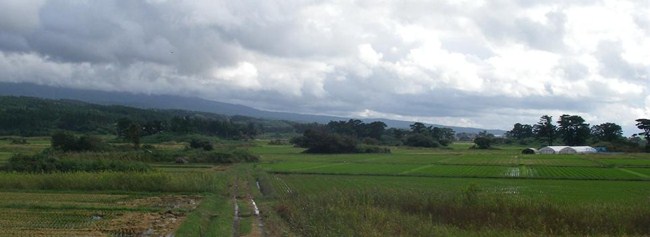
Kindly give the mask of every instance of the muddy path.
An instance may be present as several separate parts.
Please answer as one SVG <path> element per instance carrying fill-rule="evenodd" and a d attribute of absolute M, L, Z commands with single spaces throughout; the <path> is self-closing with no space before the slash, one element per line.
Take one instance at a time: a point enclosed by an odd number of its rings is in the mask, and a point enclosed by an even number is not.
<path fill-rule="evenodd" d="M 234 210 L 233 227 L 233 237 L 238 237 L 242 236 L 249 237 L 262 237 L 266 236 L 264 229 L 264 223 L 263 218 L 251 192 L 250 187 L 253 186 L 249 181 L 240 177 L 235 177 L 231 190 L 233 195 Z M 239 233 L 243 229 L 250 229 L 249 233 Z M 241 225 L 246 225 L 250 223 L 250 227 L 244 227 Z M 245 221 L 244 218 L 248 218 L 249 221 Z M 256 183 L 255 186 L 260 187 Z"/>

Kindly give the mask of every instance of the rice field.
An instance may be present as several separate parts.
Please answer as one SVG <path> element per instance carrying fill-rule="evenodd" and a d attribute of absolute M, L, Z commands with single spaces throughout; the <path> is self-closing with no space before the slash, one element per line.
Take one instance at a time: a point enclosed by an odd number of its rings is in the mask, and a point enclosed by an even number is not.
<path fill-rule="evenodd" d="M 180 225 L 187 214 L 194 210 L 201 200 L 201 196 L 151 194 L 140 193 L 132 194 L 81 193 L 71 192 L 45 193 L 39 192 L 0 192 L 0 211 L 4 214 L 0 215 L 0 236 L 130 236 L 143 235 L 147 233 L 151 235 L 165 235 L 173 233 Z"/>
<path fill-rule="evenodd" d="M 274 175 L 269 181 L 279 190 L 284 193 L 317 193 L 329 190 L 373 188 L 388 189 L 433 190 L 459 190 L 470 185 L 476 185 L 482 190 L 493 193 L 501 193 L 555 200 L 561 202 L 583 201 L 624 202 L 647 201 L 650 196 L 650 154 L 530 155 L 521 155 L 518 148 L 489 151 L 468 150 L 462 146 L 451 149 L 426 149 L 392 148 L 392 154 L 358 154 L 324 155 L 303 154 L 301 149 L 284 146 L 274 146 L 262 145 L 254 148 L 262 157 L 262 162 L 257 167 Z"/>
<path fill-rule="evenodd" d="M 512 205 L 524 209 L 531 205 L 537 211 L 550 207 L 559 214 L 564 207 L 581 204 L 579 209 L 567 209 L 569 214 L 585 219 L 585 223 L 606 223 L 600 220 L 590 222 L 589 215 L 575 214 L 587 210 L 600 215 L 606 211 L 594 211 L 599 204 L 618 213 L 612 217 L 627 221 L 623 212 L 650 201 L 650 154 L 522 155 L 519 147 L 506 147 L 495 150 L 469 150 L 467 144 L 454 144 L 450 149 L 430 149 L 393 147 L 391 154 L 338 154 L 330 155 L 304 154 L 302 149 L 284 145 L 267 145 L 263 140 L 250 150 L 261 157 L 261 163 L 227 166 L 196 164 L 150 163 L 155 171 L 144 173 L 125 173 L 121 172 L 29 174 L 0 172 L 0 212 L 1 236 L 136 236 L 151 233 L 162 235 L 177 232 L 177 236 L 232 236 L 233 204 L 239 201 L 243 208 L 242 197 L 254 196 L 270 222 L 266 225 L 275 232 L 266 236 L 302 235 L 332 236 L 350 234 L 352 230 L 380 234 L 383 223 L 393 214 L 411 223 L 393 222 L 389 229 L 398 235 L 427 233 L 408 230 L 416 226 L 424 226 L 441 235 L 478 235 L 483 227 L 492 235 L 537 235 L 541 234 L 605 235 L 619 233 L 611 229 L 592 232 L 572 226 L 567 230 L 540 230 L 535 227 L 526 227 L 517 231 L 517 220 L 511 220 L 500 229 L 485 223 L 451 224 L 429 219 L 440 213 L 412 213 L 403 211 L 419 204 L 423 208 L 436 206 L 429 204 L 441 201 L 460 211 L 470 211 L 474 208 L 486 208 L 488 214 L 496 207 Z M 36 142 L 25 145 L 13 145 L 0 140 L 0 165 L 16 151 L 34 152 L 45 143 Z M 235 228 L 242 233 L 252 233 L 250 216 Z M 466 201 L 477 197 L 492 201 L 488 205 L 466 206 Z M 328 230 L 328 215 L 336 216 L 336 227 L 350 230 Z M 630 227 L 620 234 L 634 235 L 650 233 Z M 315 223 L 297 221 L 293 218 L 308 218 L 312 215 L 322 215 Z M 149 230 L 150 223 L 163 223 L 170 228 Z M 180 203 L 195 203 L 172 212 L 173 216 L 166 214 Z M 161 149 L 178 149 L 179 144 L 160 144 Z M 317 210 L 294 213 L 308 206 Z M 239 191 L 231 191 L 233 182 L 238 183 Z M 392 200 L 402 202 L 397 204 L 384 203 Z M 259 181 L 263 187 L 255 187 L 255 180 Z M 377 222 L 367 224 L 366 217 Z M 397 197 L 383 199 L 383 194 Z M 503 212 L 503 218 L 513 215 Z M 355 220 L 346 224 L 340 220 Z M 335 194 L 345 197 L 337 200 Z M 321 204 L 308 204 L 310 200 Z"/>

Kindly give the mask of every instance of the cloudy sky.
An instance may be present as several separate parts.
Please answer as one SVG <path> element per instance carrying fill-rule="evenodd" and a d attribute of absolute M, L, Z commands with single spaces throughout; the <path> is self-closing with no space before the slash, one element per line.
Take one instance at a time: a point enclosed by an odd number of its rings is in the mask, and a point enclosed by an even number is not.
<path fill-rule="evenodd" d="M 635 132 L 634 119 L 650 116 L 650 1 L 530 0 L 342 1 L 245 0 L 231 1 L 206 0 L 88 1 L 2 0 L 0 4 L 0 82 L 27 82 L 64 87 L 153 94 L 174 94 L 242 104 L 266 110 L 362 117 L 379 117 L 419 121 L 449 125 L 510 129 L 515 122 L 535 124 L 541 115 L 578 114 L 592 124 L 613 122 L 624 125 L 626 135 Z"/>

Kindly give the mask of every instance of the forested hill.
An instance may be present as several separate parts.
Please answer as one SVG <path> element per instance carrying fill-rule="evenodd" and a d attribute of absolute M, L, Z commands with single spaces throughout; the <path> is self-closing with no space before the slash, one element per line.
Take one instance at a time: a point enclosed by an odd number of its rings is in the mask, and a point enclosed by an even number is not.
<path fill-rule="evenodd" d="M 349 118 L 331 116 L 278 112 L 266 111 L 241 105 L 219 102 L 196 98 L 168 95 L 154 95 L 136 94 L 124 92 L 111 92 L 94 90 L 63 88 L 25 83 L 16 83 L 0 82 L 0 95 L 7 96 L 26 96 L 50 99 L 68 99 L 104 105 L 119 105 L 149 109 L 178 109 L 207 112 L 232 116 L 236 115 L 273 120 L 282 120 L 303 123 L 310 123 L 314 122 L 324 124 L 330 121 L 348 120 Z M 436 127 L 444 127 L 451 128 L 458 133 L 478 133 L 484 130 L 496 135 L 502 135 L 505 131 L 501 130 L 463 127 L 448 126 L 432 124 L 427 124 Z M 404 121 L 376 118 L 366 118 L 361 120 L 368 123 L 375 121 L 382 121 L 390 127 L 408 129 L 410 125 L 414 121 Z"/>
<path fill-rule="evenodd" d="M 126 120 L 139 123 L 145 128 L 156 129 L 163 129 L 182 132 L 193 132 L 190 130 L 199 130 L 215 133 L 212 135 L 223 135 L 240 134 L 244 132 L 256 133 L 263 132 L 291 132 L 293 128 L 290 122 L 259 119 L 241 116 L 227 116 L 210 113 L 178 110 L 167 110 L 145 109 L 114 105 L 100 105 L 71 100 L 53 100 L 28 97 L 0 96 L 0 135 L 19 135 L 26 136 L 47 135 L 56 130 L 67 130 L 87 133 L 106 134 L 115 134 L 119 120 Z"/>

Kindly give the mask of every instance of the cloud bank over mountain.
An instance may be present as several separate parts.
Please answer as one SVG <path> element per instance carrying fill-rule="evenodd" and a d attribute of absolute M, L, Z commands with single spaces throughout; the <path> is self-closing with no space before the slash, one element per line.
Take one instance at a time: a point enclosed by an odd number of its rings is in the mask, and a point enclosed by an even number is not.
<path fill-rule="evenodd" d="M 61 87 L 189 96 L 247 105 L 266 110 L 362 117 L 379 117 L 420 121 L 447 125 L 510 129 L 514 122 L 535 123 L 541 115 L 579 114 L 591 123 L 614 122 L 624 125 L 627 133 L 634 132 L 634 119 L 650 116 L 650 3 L 645 1 L 535 1 L 513 0 L 479 1 L 178 1 L 151 0 L 145 1 L 45 1 L 8 0 L 0 2 L 0 82 L 28 82 Z"/>

